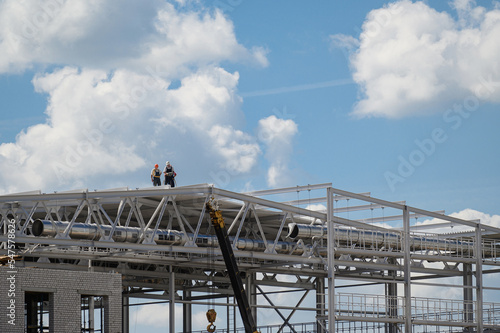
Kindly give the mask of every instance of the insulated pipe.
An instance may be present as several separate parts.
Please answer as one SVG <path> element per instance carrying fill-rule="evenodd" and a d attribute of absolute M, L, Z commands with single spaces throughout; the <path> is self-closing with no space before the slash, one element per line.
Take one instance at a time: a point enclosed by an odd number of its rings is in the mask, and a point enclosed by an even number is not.
<path fill-rule="evenodd" d="M 31 232 L 36 237 L 54 237 L 58 234 L 63 233 L 69 224 L 69 222 L 42 220 L 38 219 L 33 222 Z M 164 230 L 158 229 L 154 235 L 153 239 L 156 244 L 165 245 L 171 245 L 184 246 L 193 236 L 193 234 L 188 234 L 181 231 L 171 230 Z M 101 237 L 98 226 L 94 224 L 74 223 L 69 233 L 70 239 L 76 239 L 99 240 Z M 111 238 L 116 242 L 125 242 L 138 243 L 141 228 L 116 226 Z M 234 246 L 239 250 L 263 252 L 272 247 L 274 243 L 268 240 L 267 245 L 263 240 L 253 239 L 245 239 L 239 238 Z M 294 242 L 286 242 L 278 241 L 275 248 L 277 253 L 302 254 L 311 246 L 298 245 Z M 194 243 L 200 247 L 220 247 L 216 236 L 209 235 L 201 235 L 199 234 Z M 103 231 L 105 236 L 109 236 L 113 227 L 109 225 L 101 225 L 100 227 Z M 154 230 L 146 230 L 146 237 L 150 238 Z M 233 241 L 233 237 L 229 237 Z"/>
<path fill-rule="evenodd" d="M 396 232 L 390 232 L 372 231 L 341 228 L 335 228 L 336 242 L 390 248 L 401 249 L 402 235 Z M 414 251 L 427 250 L 434 250 L 447 251 L 459 254 L 466 253 L 474 253 L 474 242 L 462 241 L 454 239 L 442 239 L 423 236 L 412 235 L 410 238 L 410 249 Z M 327 238 L 327 228 L 324 226 L 290 223 L 288 226 L 288 233 L 287 237 L 293 240 L 300 239 Z M 496 245 L 482 247 L 483 256 L 495 257 L 500 255 L 500 248 Z"/>
<path fill-rule="evenodd" d="M 69 222 L 42 220 L 38 219 L 33 222 L 32 229 L 32 234 L 37 237 L 44 236 L 54 237 L 59 233 L 63 232 L 69 224 Z M 99 240 L 101 236 L 98 226 L 95 224 L 74 223 L 70 231 L 69 238 L 76 239 Z M 157 244 L 182 245 L 186 243 L 188 239 L 181 231 L 165 230 L 155 234 L 154 240 Z M 140 232 L 140 228 L 126 227 L 122 227 L 120 226 L 115 228 L 112 238 L 115 242 L 131 242 L 135 243 L 139 240 Z M 99 227 L 103 230 L 105 236 L 109 236 L 113 226 L 103 225 Z M 150 237 L 153 230 L 148 230 L 146 236 Z"/>
<path fill-rule="evenodd" d="M 353 229 L 335 228 L 335 236 L 337 241 L 371 245 L 382 245 L 386 244 L 395 247 L 400 248 L 400 243 L 401 235 L 394 233 L 375 231 L 370 231 Z M 320 238 L 327 239 L 327 228 L 324 226 L 289 223 L 288 228 L 289 232 L 287 236 L 293 240 L 298 239 L 303 239 Z"/>

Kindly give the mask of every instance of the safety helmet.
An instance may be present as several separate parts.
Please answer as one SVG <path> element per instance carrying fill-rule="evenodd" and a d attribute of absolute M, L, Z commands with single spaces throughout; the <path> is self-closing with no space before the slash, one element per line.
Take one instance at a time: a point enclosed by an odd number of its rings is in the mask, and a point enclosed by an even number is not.
<path fill-rule="evenodd" d="M 168 161 L 166 161 L 166 165 L 170 165 L 170 162 Z"/>
<path fill-rule="evenodd" d="M 155 168 L 158 168 L 160 166 L 157 164 L 155 164 Z"/>

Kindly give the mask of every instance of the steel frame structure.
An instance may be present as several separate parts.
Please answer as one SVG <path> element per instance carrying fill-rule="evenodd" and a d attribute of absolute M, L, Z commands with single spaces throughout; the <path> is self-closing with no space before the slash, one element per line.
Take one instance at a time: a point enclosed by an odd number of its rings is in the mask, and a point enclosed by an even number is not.
<path fill-rule="evenodd" d="M 383 332 L 500 331 L 500 303 L 484 302 L 484 292 L 499 293 L 500 286 L 486 285 L 483 276 L 500 274 L 500 229 L 474 221 L 468 221 L 410 206 L 403 202 L 391 202 L 373 197 L 368 193 L 354 193 L 334 188 L 328 183 L 245 193 L 236 193 L 205 184 L 174 188 L 160 187 L 131 190 L 127 188 L 94 191 L 80 190 L 46 194 L 38 191 L 0 196 L 0 254 L 8 258 L 12 253 L 8 235 L 15 229 L 15 253 L 17 266 L 73 270 L 113 271 L 123 274 L 123 332 L 128 332 L 128 307 L 132 297 L 183 305 L 183 332 L 192 332 L 192 307 L 199 304 L 227 307 L 227 324 L 224 330 L 219 322 L 218 332 L 235 331 L 234 303 L 221 253 L 214 238 L 205 204 L 212 196 L 218 200 L 232 241 L 235 256 L 246 283 L 246 292 L 258 323 L 257 310 L 272 309 L 281 325 L 261 328 L 262 332 L 300 332 L 305 323 L 314 322 L 307 330 L 321 333 L 355 331 Z M 438 299 L 413 295 L 424 287 L 459 289 L 460 298 Z M 433 228 L 466 226 L 471 229 L 460 233 L 422 234 L 422 230 L 430 232 Z M 293 293 L 297 295 L 295 304 L 281 304 L 272 297 L 278 287 L 280 293 Z M 175 332 L 175 307 L 170 305 L 170 332 Z M 309 230 L 309 234 L 291 234 L 294 226 Z M 418 219 L 434 219 L 432 223 L 420 224 Z M 370 286 L 370 294 L 357 291 Z"/>

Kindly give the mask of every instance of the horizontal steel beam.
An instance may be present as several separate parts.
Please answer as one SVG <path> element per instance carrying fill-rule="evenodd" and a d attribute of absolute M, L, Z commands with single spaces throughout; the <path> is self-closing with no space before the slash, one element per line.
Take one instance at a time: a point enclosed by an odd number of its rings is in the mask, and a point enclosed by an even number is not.
<path fill-rule="evenodd" d="M 321 189 L 325 189 L 332 186 L 332 183 L 325 183 L 321 184 L 318 184 L 302 186 L 291 187 L 266 190 L 247 192 L 242 194 L 253 196 L 257 196 L 272 195 L 288 193 L 294 192 L 307 191 Z"/>
<path fill-rule="evenodd" d="M 488 225 L 480 224 L 470 221 L 460 219 L 445 215 L 439 214 L 421 209 L 415 207 L 407 206 L 408 211 L 426 216 L 444 220 L 474 227 L 478 226 L 483 229 L 492 231 L 500 233 L 500 228 L 493 227 Z M 351 197 L 357 199 L 370 202 L 379 204 L 387 207 L 391 207 L 397 209 L 404 210 L 406 206 L 377 198 L 360 196 L 355 193 L 350 192 L 334 188 L 332 188 L 333 193 Z"/>
<path fill-rule="evenodd" d="M 159 187 L 133 190 L 113 190 L 91 191 L 86 190 L 81 192 L 63 192 L 36 194 L 21 195 L 17 194 L 9 195 L 0 195 L 0 203 L 26 202 L 47 201 L 81 200 L 90 199 L 115 198 L 138 197 L 163 196 L 172 196 L 186 194 L 207 194 L 211 193 L 212 186 L 205 184 L 206 185 L 189 186 L 170 188 Z"/>

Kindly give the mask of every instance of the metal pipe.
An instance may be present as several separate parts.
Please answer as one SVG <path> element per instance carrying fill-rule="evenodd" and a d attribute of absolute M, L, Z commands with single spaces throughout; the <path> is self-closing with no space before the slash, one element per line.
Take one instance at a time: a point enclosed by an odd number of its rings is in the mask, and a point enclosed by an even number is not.
<path fill-rule="evenodd" d="M 151 228 L 145 231 L 146 239 L 152 239 L 157 245 L 165 245 L 184 246 L 195 235 L 175 230 L 165 230 L 159 229 L 154 232 Z M 33 222 L 31 230 L 32 234 L 36 237 L 53 237 L 62 233 L 69 224 L 69 222 L 42 220 L 38 219 Z M 94 224 L 74 223 L 68 235 L 72 239 L 99 240 L 101 236 L 98 226 Z M 114 242 L 124 242 L 137 243 L 142 228 L 116 226 L 111 238 Z M 269 247 L 274 245 L 274 242 L 260 240 L 256 239 L 247 239 L 239 238 L 234 245 L 236 249 L 244 251 L 252 251 L 263 252 Z M 296 242 L 286 242 L 280 241 L 276 243 L 275 249 L 277 253 L 286 254 L 302 254 L 310 249 L 310 245 L 304 245 L 298 246 Z M 195 240 L 195 244 L 200 247 L 220 247 L 216 235 L 203 235 L 199 234 Z M 103 230 L 106 237 L 109 236 L 112 230 L 112 226 L 108 225 L 100 225 L 99 227 Z M 235 241 L 233 237 L 230 237 L 231 241 Z"/>
<path fill-rule="evenodd" d="M 361 244 L 380 247 L 391 248 L 401 250 L 403 238 L 401 232 L 386 232 L 335 227 L 335 241 L 342 243 L 357 244 Z M 470 241 L 463 241 L 456 239 L 442 239 L 412 234 L 409 239 L 409 247 L 411 251 L 425 251 L 429 250 L 450 252 L 460 255 L 465 254 L 469 255 L 474 253 L 476 250 L 474 242 Z M 293 240 L 319 238 L 327 239 L 327 227 L 322 225 L 312 225 L 306 224 L 290 223 L 288 226 L 288 233 L 287 237 Z M 496 245 L 478 247 L 480 248 L 485 257 L 493 257 L 500 253 L 500 248 Z"/>

